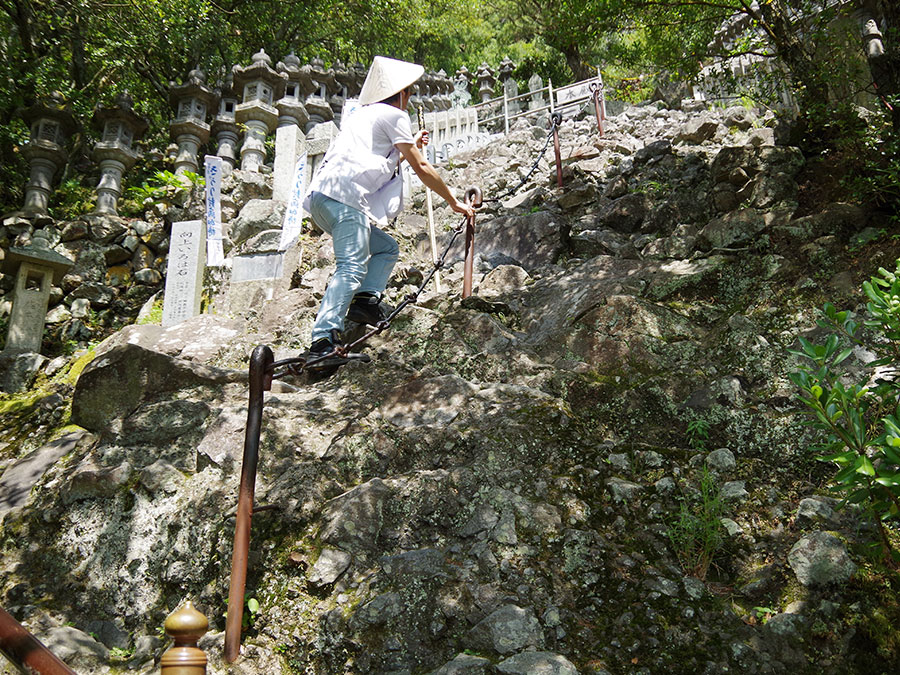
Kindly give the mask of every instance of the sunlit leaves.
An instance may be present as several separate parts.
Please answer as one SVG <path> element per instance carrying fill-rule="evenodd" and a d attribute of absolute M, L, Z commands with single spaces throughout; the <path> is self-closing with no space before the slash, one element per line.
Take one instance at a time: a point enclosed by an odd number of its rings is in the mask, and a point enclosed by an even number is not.
<path fill-rule="evenodd" d="M 872 513 L 879 523 L 900 516 L 900 387 L 895 374 L 873 376 L 869 373 L 863 382 L 850 384 L 843 368 L 838 368 L 853 352 L 847 343 L 864 345 L 868 349 L 882 354 L 883 358 L 870 361 L 866 366 L 870 372 L 896 362 L 897 349 L 900 344 L 900 274 L 882 269 L 864 285 L 868 314 L 863 324 L 870 332 L 864 336 L 851 312 L 838 310 L 831 304 L 825 305 L 819 325 L 838 331 L 827 337 L 824 343 L 816 343 L 802 337 L 798 338 L 799 348 L 790 352 L 800 359 L 799 369 L 788 376 L 799 390 L 798 398 L 808 410 L 811 425 L 823 435 L 825 451 L 819 458 L 837 465 L 838 470 L 833 479 L 836 489 L 843 493 L 846 502 L 861 505 Z"/>

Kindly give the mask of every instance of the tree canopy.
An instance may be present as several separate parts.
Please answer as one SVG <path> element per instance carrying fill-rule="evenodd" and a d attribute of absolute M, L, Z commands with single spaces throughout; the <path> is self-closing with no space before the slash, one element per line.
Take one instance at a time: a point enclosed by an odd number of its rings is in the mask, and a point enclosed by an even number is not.
<path fill-rule="evenodd" d="M 317 56 L 326 62 L 367 63 L 377 53 L 416 61 L 451 74 L 462 65 L 474 72 L 483 60 L 495 67 L 505 55 L 521 65 L 517 73 L 524 81 L 533 71 L 560 84 L 591 76 L 599 66 L 609 76 L 655 76 L 665 73 L 669 79 L 688 79 L 714 60 L 749 54 L 772 62 L 772 78 L 795 94 L 803 113 L 814 109 L 825 116 L 867 88 L 893 107 L 895 130 L 899 125 L 897 94 L 900 11 L 891 0 L 764 0 L 437 0 L 308 0 L 298 3 L 275 0 L 0 0 L 0 204 L 10 206 L 18 199 L 24 167 L 16 148 L 28 137 L 17 111 L 54 91 L 62 93 L 81 120 L 88 120 L 94 105 L 128 89 L 139 112 L 150 117 L 157 141 L 164 140 L 168 118 L 167 87 L 199 65 L 214 84 L 235 64 L 244 64 L 261 48 L 278 60 L 292 51 L 303 61 Z M 868 13 L 879 25 L 884 53 L 870 76 L 858 20 Z"/>

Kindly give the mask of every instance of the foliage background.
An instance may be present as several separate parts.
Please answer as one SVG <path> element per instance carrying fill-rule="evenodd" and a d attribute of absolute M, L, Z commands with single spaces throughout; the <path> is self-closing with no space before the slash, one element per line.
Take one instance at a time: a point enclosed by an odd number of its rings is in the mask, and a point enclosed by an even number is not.
<path fill-rule="evenodd" d="M 376 53 L 412 60 L 452 75 L 462 65 L 474 72 L 483 61 L 495 68 L 508 55 L 518 66 L 515 75 L 523 88 L 532 72 L 559 85 L 591 76 L 600 65 L 612 90 L 620 79 L 640 80 L 648 93 L 656 81 L 685 81 L 713 58 L 744 53 L 763 54 L 778 64 L 777 73 L 800 100 L 802 113 L 810 113 L 817 139 L 825 120 L 846 119 L 846 105 L 871 89 L 854 12 L 865 10 L 879 16 L 887 50 L 890 80 L 898 82 L 897 36 L 900 9 L 886 0 L 841 0 L 824 12 L 814 12 L 812 0 L 769 0 L 756 6 L 742 0 L 414 0 L 306 0 L 302 3 L 267 0 L 0 0 L 0 205 L 5 212 L 20 205 L 27 172 L 18 149 L 28 136 L 17 112 L 53 91 L 61 92 L 86 127 L 73 141 L 72 158 L 60 183 L 77 176 L 86 188 L 92 186 L 91 164 L 87 158 L 94 131 L 89 125 L 93 108 L 126 90 L 132 94 L 138 112 L 151 118 L 151 130 L 143 147 L 164 147 L 168 142 L 167 87 L 198 65 L 214 84 L 235 64 L 246 64 L 261 47 L 276 61 L 293 51 L 303 62 L 318 56 L 326 62 L 368 63 Z M 714 39 L 722 25 L 740 19 L 756 30 L 730 44 Z M 881 89 L 887 100 L 897 101 L 896 86 Z M 895 111 L 893 135 L 900 122 Z"/>

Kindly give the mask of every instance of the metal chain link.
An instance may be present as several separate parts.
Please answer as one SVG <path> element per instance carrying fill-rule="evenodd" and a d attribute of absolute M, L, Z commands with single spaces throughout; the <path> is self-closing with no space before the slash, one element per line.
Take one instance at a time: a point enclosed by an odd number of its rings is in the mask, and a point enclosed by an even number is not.
<path fill-rule="evenodd" d="M 533 165 L 527 174 L 517 185 L 498 197 L 491 198 L 483 200 L 486 202 L 499 202 L 516 193 L 520 188 L 526 184 L 536 170 L 547 149 L 548 148 L 554 132 L 559 124 L 559 116 L 555 112 L 551 117 L 551 125 L 544 146 L 538 155 Z"/>
<path fill-rule="evenodd" d="M 437 272 L 444 266 L 447 255 L 458 237 L 465 230 L 468 218 L 464 218 L 454 231 L 442 253 L 420 285 L 415 291 L 407 295 L 404 299 L 389 315 L 361 337 L 348 345 L 339 345 L 331 352 L 309 360 L 304 357 L 294 357 L 277 361 L 268 366 L 267 371 L 275 378 L 291 373 L 300 374 L 304 370 L 321 362 L 336 357 L 351 359 L 363 357 L 353 354 L 352 350 L 360 346 L 373 336 L 381 333 L 389 328 L 393 320 L 410 304 L 415 304 L 427 285 Z M 561 116 L 558 112 L 551 115 L 551 123 L 544 146 L 527 174 L 517 185 L 498 197 L 483 200 L 483 202 L 499 202 L 517 192 L 531 177 L 536 170 L 548 147 L 555 131 L 561 122 Z M 286 369 L 280 373 L 275 372 L 280 368 Z"/>
<path fill-rule="evenodd" d="M 386 317 L 364 335 L 348 345 L 338 346 L 331 352 L 309 360 L 304 357 L 294 357 L 273 362 L 266 370 L 273 373 L 272 377 L 276 378 L 289 373 L 300 374 L 304 369 L 336 356 L 353 360 L 352 350 L 362 345 L 370 338 L 388 329 L 395 318 L 408 306 L 417 302 L 419 296 L 433 277 L 444 265 L 448 254 L 459 235 L 463 233 L 466 227 L 468 218 L 464 218 L 454 231 L 442 253 L 422 282 L 414 292 L 407 294 L 403 301 Z M 282 373 L 275 372 L 277 368 L 286 368 Z"/>

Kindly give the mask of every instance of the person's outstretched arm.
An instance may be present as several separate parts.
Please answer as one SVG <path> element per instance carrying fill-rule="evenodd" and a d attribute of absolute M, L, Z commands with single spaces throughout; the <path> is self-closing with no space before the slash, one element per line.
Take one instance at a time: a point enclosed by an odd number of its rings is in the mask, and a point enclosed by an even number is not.
<path fill-rule="evenodd" d="M 474 212 L 471 206 L 457 200 L 435 169 L 419 151 L 413 143 L 399 143 L 395 144 L 402 156 L 409 164 L 425 185 L 445 200 L 453 211 L 468 216 L 472 216 Z"/>

